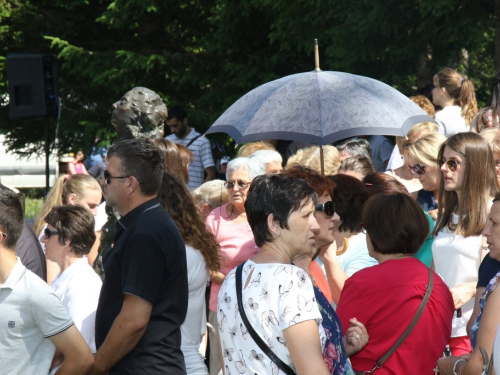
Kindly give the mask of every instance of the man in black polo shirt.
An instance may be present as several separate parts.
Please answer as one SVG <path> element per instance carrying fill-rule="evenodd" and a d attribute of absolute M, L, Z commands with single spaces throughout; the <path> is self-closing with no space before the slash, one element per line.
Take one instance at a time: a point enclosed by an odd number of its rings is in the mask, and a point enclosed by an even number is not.
<path fill-rule="evenodd" d="M 96 315 L 96 340 L 97 350 L 94 374 L 154 374 L 186 374 L 184 359 L 181 350 L 181 336 L 180 327 L 185 318 L 188 300 L 187 271 L 185 248 L 181 235 L 169 215 L 160 204 L 157 196 L 160 188 L 163 172 L 163 161 L 160 153 L 149 139 L 140 138 L 118 142 L 108 150 L 108 165 L 103 178 L 104 197 L 109 205 L 119 212 L 121 219 L 117 222 L 114 246 L 104 257 L 105 280 L 102 288 Z"/>

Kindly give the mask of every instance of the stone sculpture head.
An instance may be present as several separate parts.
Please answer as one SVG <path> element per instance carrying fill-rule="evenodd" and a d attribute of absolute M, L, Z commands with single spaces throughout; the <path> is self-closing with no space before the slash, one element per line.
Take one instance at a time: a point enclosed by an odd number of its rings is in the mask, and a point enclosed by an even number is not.
<path fill-rule="evenodd" d="M 144 87 L 136 87 L 123 95 L 121 99 L 113 104 L 113 109 L 111 123 L 117 130 L 117 137 L 118 141 L 139 138 L 163 138 L 164 132 L 164 123 L 168 114 L 166 105 L 162 101 L 161 97 L 151 90 Z"/>

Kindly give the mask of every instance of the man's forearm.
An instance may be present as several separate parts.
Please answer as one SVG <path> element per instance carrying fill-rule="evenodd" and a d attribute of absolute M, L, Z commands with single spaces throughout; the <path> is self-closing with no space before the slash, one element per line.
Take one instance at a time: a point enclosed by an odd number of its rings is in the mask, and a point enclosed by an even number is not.
<path fill-rule="evenodd" d="M 97 352 L 96 355 L 93 374 L 105 374 L 128 353 L 135 347 L 144 334 L 147 326 L 138 326 L 135 321 L 124 317 L 122 313 L 120 313 L 115 320 L 104 342 Z"/>
<path fill-rule="evenodd" d="M 207 167 L 205 170 L 206 175 L 205 182 L 210 181 L 215 179 L 216 173 L 215 167 Z"/>

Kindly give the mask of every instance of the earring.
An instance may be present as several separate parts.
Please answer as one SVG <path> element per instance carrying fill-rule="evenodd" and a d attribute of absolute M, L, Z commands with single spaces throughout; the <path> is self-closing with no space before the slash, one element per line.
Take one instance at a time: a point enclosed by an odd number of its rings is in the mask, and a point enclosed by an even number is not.
<path fill-rule="evenodd" d="M 281 233 L 279 231 L 277 234 L 278 239 L 280 237 Z"/>

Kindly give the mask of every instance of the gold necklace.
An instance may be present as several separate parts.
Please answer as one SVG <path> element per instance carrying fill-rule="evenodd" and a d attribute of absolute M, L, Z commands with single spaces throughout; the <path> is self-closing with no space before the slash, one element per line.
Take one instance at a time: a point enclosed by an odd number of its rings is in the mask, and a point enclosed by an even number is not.
<path fill-rule="evenodd" d="M 336 255 L 338 256 L 344 254 L 347 250 L 348 246 L 349 238 L 345 238 L 344 241 L 342 248 L 339 251 L 337 248 Z"/>

